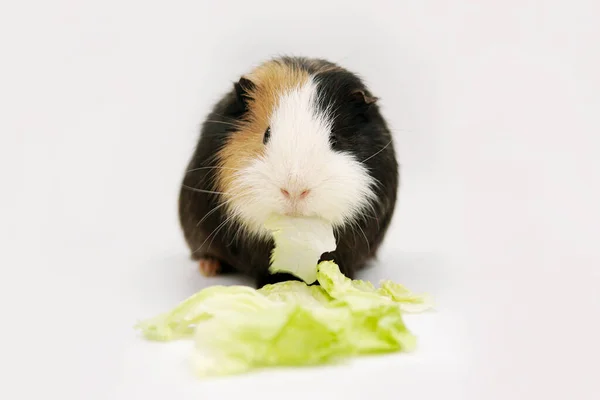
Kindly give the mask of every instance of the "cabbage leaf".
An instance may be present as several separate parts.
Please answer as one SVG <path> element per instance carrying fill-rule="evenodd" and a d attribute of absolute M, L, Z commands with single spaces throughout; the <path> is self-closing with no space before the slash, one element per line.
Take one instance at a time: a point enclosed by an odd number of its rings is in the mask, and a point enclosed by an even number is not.
<path fill-rule="evenodd" d="M 433 306 L 427 296 L 416 295 L 397 283 L 384 280 L 378 289 L 368 282 L 348 279 L 334 262 L 324 260 L 315 268 L 318 285 L 308 285 L 304 282 L 290 281 L 267 285 L 257 290 L 244 286 L 215 286 L 204 289 L 181 303 L 171 311 L 139 323 L 137 327 L 147 339 L 165 341 L 190 337 L 194 343 L 192 362 L 195 373 L 201 377 L 237 374 L 263 367 L 317 365 L 363 354 L 403 351 L 411 351 L 416 346 L 416 338 L 408 329 L 403 320 L 403 312 L 422 312 Z"/>

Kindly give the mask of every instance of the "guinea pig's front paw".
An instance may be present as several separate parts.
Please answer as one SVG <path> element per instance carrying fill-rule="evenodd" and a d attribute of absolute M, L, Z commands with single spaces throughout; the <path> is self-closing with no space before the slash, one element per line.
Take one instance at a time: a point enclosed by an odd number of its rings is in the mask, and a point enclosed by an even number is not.
<path fill-rule="evenodd" d="M 210 258 L 206 257 L 199 260 L 199 269 L 202 275 L 206 277 L 213 277 L 219 274 L 221 270 L 221 265 L 220 261 L 214 258 Z"/>

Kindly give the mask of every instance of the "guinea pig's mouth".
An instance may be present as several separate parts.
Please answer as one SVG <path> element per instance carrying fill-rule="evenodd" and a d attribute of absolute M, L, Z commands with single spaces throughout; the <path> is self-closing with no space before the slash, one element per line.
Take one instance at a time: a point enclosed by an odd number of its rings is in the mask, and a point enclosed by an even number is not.
<path fill-rule="evenodd" d="M 303 212 L 296 210 L 288 210 L 278 213 L 274 213 L 273 215 L 281 217 L 296 219 L 302 218 L 313 219 L 319 219 L 325 221 L 330 222 L 329 220 L 315 213 L 309 213 Z"/>
<path fill-rule="evenodd" d="M 306 207 L 296 206 L 289 206 L 279 210 L 278 214 L 282 216 L 293 218 L 318 218 L 323 219 L 321 216 L 314 212 L 310 212 Z"/>

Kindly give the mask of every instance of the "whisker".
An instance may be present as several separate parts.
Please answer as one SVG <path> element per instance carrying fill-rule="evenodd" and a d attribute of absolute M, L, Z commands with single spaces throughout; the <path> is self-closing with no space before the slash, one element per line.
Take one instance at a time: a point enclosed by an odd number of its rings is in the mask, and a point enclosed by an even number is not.
<path fill-rule="evenodd" d="M 211 233 L 195 251 L 194 249 L 194 253 L 195 253 L 201 249 L 211 237 L 217 233 L 220 229 L 221 228 L 233 218 L 233 216 L 230 216 L 218 225 Z M 211 240 L 211 244 L 212 246 L 212 242 Z"/>
<path fill-rule="evenodd" d="M 183 184 L 182 183 L 182 187 L 189 190 L 201 193 L 214 194 L 220 195 L 224 195 L 226 193 L 222 192 L 215 191 L 200 189 L 196 188 Z"/>
<path fill-rule="evenodd" d="M 354 223 L 350 225 L 352 235 L 354 242 L 354 246 L 352 246 L 352 249 L 353 253 L 357 253 L 359 247 L 358 244 L 357 231 Z"/>
<path fill-rule="evenodd" d="M 238 235 L 243 227 L 244 226 L 240 223 L 231 241 L 227 246 L 228 247 L 232 245 L 233 243 L 237 241 Z"/>
<path fill-rule="evenodd" d="M 245 193 L 241 193 L 228 199 L 216 206 L 210 211 L 204 215 L 204 217 L 200 219 L 196 225 L 197 226 L 198 226 L 217 210 L 220 208 L 245 195 Z"/>
<path fill-rule="evenodd" d="M 377 210 L 376 212 L 375 208 L 373 204 L 370 204 L 370 208 L 372 212 L 372 214 L 371 218 L 375 219 L 375 220 L 377 224 L 377 229 L 379 230 L 380 228 L 380 224 L 379 226 L 380 220 L 379 222 L 379 217 L 377 214 Z"/>
<path fill-rule="evenodd" d="M 390 127 L 389 129 L 392 133 L 401 132 L 414 133 L 417 131 L 409 129 L 396 128 Z"/>
<path fill-rule="evenodd" d="M 368 239 L 364 231 L 360 225 L 360 224 L 357 223 L 357 226 L 361 232 L 364 238 L 367 245 L 367 248 L 369 253 L 371 252 L 370 248 L 370 244 Z"/>
<path fill-rule="evenodd" d="M 236 128 L 240 128 L 240 125 L 237 123 L 228 122 L 224 121 L 212 120 L 206 120 L 203 122 L 207 123 L 211 123 L 227 125 L 232 126 Z"/>
<path fill-rule="evenodd" d="M 219 225 L 213 233 L 214 235 L 209 244 L 208 247 L 209 248 L 211 247 L 213 242 L 216 237 L 216 234 L 229 222 L 236 216 L 234 215 L 229 216 L 224 222 Z"/>
<path fill-rule="evenodd" d="M 196 171 L 208 169 L 227 169 L 237 171 L 239 171 L 239 169 L 226 167 L 218 166 L 208 166 L 204 167 L 200 167 L 191 169 L 186 171 L 186 173 L 190 173 Z"/>
<path fill-rule="evenodd" d="M 354 124 L 356 125 L 346 126 L 341 128 L 334 131 L 332 131 L 333 134 L 337 133 L 354 128 L 358 126 L 360 126 L 363 124 Z M 337 119 L 337 116 L 336 117 Z"/>
<path fill-rule="evenodd" d="M 217 210 L 222 207 L 226 205 L 229 201 L 226 201 L 213 208 L 212 210 L 205 214 L 203 218 L 202 218 L 197 222 L 196 227 L 197 227 L 211 215 Z"/>
<path fill-rule="evenodd" d="M 362 163 L 364 163 L 382 152 L 383 151 L 392 143 L 392 140 L 390 140 L 385 146 L 375 153 L 369 157 L 363 160 Z"/>
<path fill-rule="evenodd" d="M 356 249 L 358 247 L 357 244 L 356 229 L 354 228 L 354 224 L 353 222 L 349 224 L 350 232 L 354 241 L 354 246 L 353 244 L 352 249 Z"/>
<path fill-rule="evenodd" d="M 233 121 L 237 121 L 236 119 L 230 116 L 228 116 L 214 112 L 213 111 L 212 115 L 223 118 L 228 119 Z"/>

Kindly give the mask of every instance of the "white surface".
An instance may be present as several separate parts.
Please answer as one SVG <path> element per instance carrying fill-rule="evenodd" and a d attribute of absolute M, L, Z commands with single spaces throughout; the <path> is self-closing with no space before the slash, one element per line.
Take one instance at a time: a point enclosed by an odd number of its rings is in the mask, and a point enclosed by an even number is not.
<path fill-rule="evenodd" d="M 599 223 L 600 51 L 599 3 L 595 1 L 386 1 L 358 2 L 306 1 L 286 5 L 278 1 L 213 2 L 191 1 L 156 2 L 109 0 L 91 2 L 61 0 L 5 2 L 0 7 L 0 124 L 2 176 L 0 301 L 2 314 L 0 398 L 159 399 L 241 398 L 247 395 L 284 398 L 537 399 L 599 399 L 600 321 Z M 176 219 L 176 192 L 200 123 L 209 107 L 241 72 L 276 52 L 328 57 L 362 74 L 379 97 L 395 131 L 402 162 L 403 187 L 397 218 L 378 266 L 365 274 L 369 279 L 394 278 L 414 289 L 432 292 L 440 306 L 436 314 L 411 317 L 409 323 L 421 341 L 417 353 L 357 361 L 346 367 L 268 372 L 206 383 L 193 380 L 186 365 L 187 346 L 153 345 L 140 340 L 131 328 L 136 319 L 162 311 L 206 285 L 223 281 L 202 279 L 188 258 Z"/>

